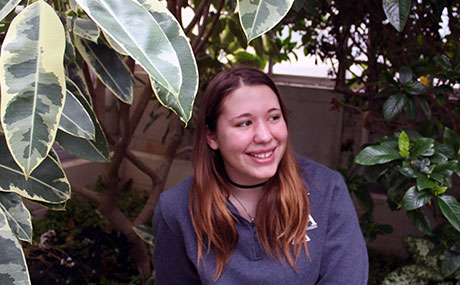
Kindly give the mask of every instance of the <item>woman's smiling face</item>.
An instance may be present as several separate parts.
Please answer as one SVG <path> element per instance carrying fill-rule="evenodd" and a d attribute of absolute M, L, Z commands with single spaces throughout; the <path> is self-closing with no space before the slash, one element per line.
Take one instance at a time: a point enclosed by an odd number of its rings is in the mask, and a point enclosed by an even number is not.
<path fill-rule="evenodd" d="M 286 148 L 288 136 L 288 131 L 277 96 L 270 87 L 263 85 L 242 86 L 229 94 L 223 99 L 221 112 L 217 120 L 215 132 L 207 131 L 207 142 L 212 149 L 219 150 L 224 162 L 226 173 L 231 180 L 241 185 L 251 185 L 263 182 L 275 175 Z"/>

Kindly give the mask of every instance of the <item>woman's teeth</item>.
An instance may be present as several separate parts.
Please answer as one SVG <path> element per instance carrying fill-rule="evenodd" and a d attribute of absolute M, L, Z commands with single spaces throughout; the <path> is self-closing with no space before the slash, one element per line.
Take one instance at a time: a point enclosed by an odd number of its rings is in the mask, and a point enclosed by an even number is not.
<path fill-rule="evenodd" d="M 274 151 L 270 151 L 270 152 L 255 154 L 256 153 L 251 153 L 250 155 L 257 158 L 266 158 L 270 156 L 273 152 Z"/>

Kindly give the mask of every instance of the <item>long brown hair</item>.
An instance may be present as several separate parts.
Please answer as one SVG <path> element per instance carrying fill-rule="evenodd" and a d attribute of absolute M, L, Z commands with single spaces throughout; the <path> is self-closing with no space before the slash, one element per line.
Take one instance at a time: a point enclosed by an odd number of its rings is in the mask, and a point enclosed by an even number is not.
<path fill-rule="evenodd" d="M 212 150 L 208 145 L 206 139 L 206 132 L 207 128 L 212 132 L 216 132 L 216 122 L 222 110 L 222 103 L 224 98 L 233 91 L 243 86 L 265 85 L 271 88 L 278 98 L 282 113 L 288 127 L 287 110 L 278 90 L 273 81 L 262 71 L 246 67 L 237 67 L 222 72 L 215 77 L 207 87 L 201 102 L 196 129 L 192 162 L 194 170 L 194 177 L 190 195 L 189 208 L 192 221 L 197 236 L 198 258 L 198 265 L 203 255 L 203 250 L 213 250 L 216 256 L 215 279 L 217 280 L 222 273 L 229 258 L 233 253 L 237 245 L 238 235 L 235 224 L 235 218 L 227 207 L 229 192 L 225 170 L 222 158 L 218 150 Z M 310 209 L 306 187 L 301 177 L 300 170 L 288 140 L 287 146 L 276 173 L 265 186 L 264 193 L 257 204 L 255 224 L 259 241 L 265 252 L 271 256 L 275 256 L 283 263 L 285 259 L 294 268 L 303 247 L 307 254 L 306 233 Z"/>

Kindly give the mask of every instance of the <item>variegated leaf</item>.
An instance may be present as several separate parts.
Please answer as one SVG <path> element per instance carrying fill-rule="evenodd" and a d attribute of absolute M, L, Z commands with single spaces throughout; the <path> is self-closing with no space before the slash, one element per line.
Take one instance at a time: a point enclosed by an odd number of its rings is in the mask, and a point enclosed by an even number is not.
<path fill-rule="evenodd" d="M 69 3 L 71 8 L 74 12 L 78 12 L 78 5 L 75 0 L 69 0 Z"/>
<path fill-rule="evenodd" d="M 91 140 L 80 138 L 73 136 L 59 130 L 56 137 L 56 141 L 58 145 L 68 152 L 78 157 L 92 161 L 99 162 L 109 162 L 110 160 L 109 147 L 106 138 L 94 112 L 88 102 L 81 97 L 76 97 L 84 107 L 87 112 L 90 116 L 94 124 L 95 128 L 95 140 Z"/>
<path fill-rule="evenodd" d="M 72 81 L 68 79 L 66 82 L 67 87 L 72 86 L 73 93 L 69 88 L 67 88 L 66 97 L 64 108 L 61 118 L 59 128 L 64 131 L 74 136 L 89 139 L 95 139 L 95 128 L 90 116 L 84 107 L 77 98 L 77 96 L 81 96 L 83 100 L 85 100 L 83 96 L 76 85 Z"/>
<path fill-rule="evenodd" d="M 248 43 L 254 39 L 270 30 L 283 19 L 293 5 L 294 0 L 238 0 L 239 12 L 240 21 L 248 41 Z"/>
<path fill-rule="evenodd" d="M 98 26 L 92 21 L 88 19 L 81 18 L 77 18 L 75 21 L 73 28 L 73 33 L 83 38 L 91 41 L 98 44 L 98 40 L 100 35 L 100 30 Z"/>
<path fill-rule="evenodd" d="M 14 8 L 22 1 L 20 0 L 0 0 L 0 20 L 3 20 L 10 12 L 14 10 Z"/>
<path fill-rule="evenodd" d="M 60 204 L 66 201 L 70 198 L 70 185 L 64 172 L 58 162 L 50 155 L 42 162 L 26 180 L 22 174 L 20 169 L 14 161 L 5 145 L 5 141 L 4 136 L 0 136 L 0 189 L 3 191 L 13 192 L 28 199 L 53 204 Z"/>
<path fill-rule="evenodd" d="M 174 49 L 165 34 L 149 12 L 144 9 L 136 0 L 76 0 L 80 6 L 98 26 L 108 34 L 114 40 L 141 66 L 161 85 L 174 94 L 179 94 L 182 78 L 179 61 Z"/>
<path fill-rule="evenodd" d="M 133 90 L 134 78 L 129 69 L 118 54 L 112 49 L 103 44 L 96 44 L 77 37 L 75 40 L 75 44 L 81 55 L 97 76 L 103 83 L 117 98 L 126 103 L 131 104 L 133 97 Z"/>
<path fill-rule="evenodd" d="M 10 192 L 6 192 L 0 191 L 0 208 L 4 213 L 8 221 L 10 227 L 12 231 L 16 234 L 19 239 L 27 242 L 32 243 L 32 226 L 31 217 L 30 213 L 23 203 L 22 198 L 15 193 Z"/>
<path fill-rule="evenodd" d="M 2 45 L 0 61 L 1 101 L 1 120 L 7 139 L 8 146 L 15 160 L 23 171 L 26 177 L 45 159 L 54 141 L 64 103 L 65 89 L 65 77 L 63 63 L 65 44 L 65 31 L 53 8 L 41 0 L 25 8 L 12 22 Z"/>
<path fill-rule="evenodd" d="M 106 39 L 108 44 L 117 52 L 122 55 L 128 55 L 128 53 L 115 41 L 110 37 L 107 33 L 103 32 L 105 39 Z"/>
<path fill-rule="evenodd" d="M 2 209 L 0 209 L 0 284 L 31 284 L 24 254 L 21 245 L 9 226 L 7 219 Z"/>
<path fill-rule="evenodd" d="M 66 69 L 68 76 L 68 77 L 78 88 L 81 93 L 89 104 L 90 105 L 92 105 L 92 101 L 90 95 L 88 87 L 85 80 L 84 81 L 84 76 L 82 71 L 75 63 L 71 63 L 66 65 Z M 68 88 L 72 88 L 72 86 L 65 86 Z M 72 89 L 71 92 L 73 92 Z"/>
<path fill-rule="evenodd" d="M 148 244 L 153 246 L 154 244 L 154 240 L 152 227 L 147 226 L 143 225 L 140 225 L 133 227 L 133 229 L 138 236 L 145 242 Z"/>
<path fill-rule="evenodd" d="M 161 104 L 175 112 L 186 125 L 192 115 L 193 105 L 198 87 L 198 71 L 193 52 L 188 39 L 175 18 L 166 7 L 156 0 L 138 0 L 151 14 L 159 24 L 161 28 L 166 34 L 174 49 L 179 58 L 181 71 L 183 75 L 183 79 L 179 94 L 175 95 L 164 88 L 160 85 L 151 77 L 152 87 L 157 98 Z"/>
<path fill-rule="evenodd" d="M 32 201 L 32 202 L 40 205 L 54 211 L 63 211 L 67 208 L 66 207 L 68 201 L 58 204 L 52 204 L 44 202 L 36 201 Z"/>

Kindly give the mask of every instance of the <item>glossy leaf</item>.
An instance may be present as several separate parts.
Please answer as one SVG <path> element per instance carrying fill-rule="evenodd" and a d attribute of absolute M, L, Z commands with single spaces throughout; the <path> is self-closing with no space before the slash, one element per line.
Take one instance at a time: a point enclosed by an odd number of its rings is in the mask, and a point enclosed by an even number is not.
<path fill-rule="evenodd" d="M 179 24 L 174 17 L 162 4 L 155 0 L 138 0 L 149 13 L 153 16 L 167 36 L 179 58 L 181 71 L 184 79 L 180 88 L 180 92 L 177 96 L 165 89 L 152 78 L 152 87 L 157 98 L 162 105 L 172 110 L 186 125 L 192 115 L 193 105 L 198 88 L 198 71 L 193 52 L 188 39 L 182 30 Z"/>
<path fill-rule="evenodd" d="M 14 161 L 5 145 L 4 137 L 0 135 L 0 189 L 3 191 L 13 192 L 31 200 L 39 201 L 52 204 L 59 204 L 67 201 L 70 197 L 70 185 L 63 170 L 58 162 L 53 157 L 49 156 L 42 162 L 26 180 L 22 174 L 20 169 Z"/>
<path fill-rule="evenodd" d="M 420 209 L 412 211 L 410 211 L 406 212 L 409 220 L 417 229 L 426 234 L 431 234 L 432 231 L 430 222 Z"/>
<path fill-rule="evenodd" d="M 399 154 L 404 158 L 408 156 L 409 156 L 410 152 L 409 151 L 410 147 L 410 143 L 409 138 L 405 132 L 403 130 L 400 135 L 398 140 Z"/>
<path fill-rule="evenodd" d="M 65 77 L 63 63 L 65 44 L 65 32 L 60 20 L 53 9 L 43 1 L 38 1 L 24 9 L 12 22 L 2 45 L 0 61 L 1 103 L 1 119 L 9 148 L 15 160 L 23 171 L 26 177 L 45 159 L 53 143 L 64 104 L 65 88 Z"/>
<path fill-rule="evenodd" d="M 413 74 L 413 73 L 410 67 L 406 66 L 404 66 L 399 69 L 399 79 L 402 84 L 406 84 L 410 82 L 412 80 Z"/>
<path fill-rule="evenodd" d="M 182 83 L 182 76 L 178 56 L 169 40 L 158 24 L 147 10 L 142 7 L 136 0 L 126 0 L 122 1 L 114 0 L 76 0 L 79 5 L 97 25 L 124 49 L 136 62 L 146 70 L 148 74 L 154 78 L 156 82 L 172 93 L 178 96 Z"/>
<path fill-rule="evenodd" d="M 393 26 L 398 32 L 402 32 L 407 21 L 411 6 L 411 0 L 382 0 L 383 7 L 385 14 L 390 22 Z"/>
<path fill-rule="evenodd" d="M 393 148 L 387 146 L 381 145 L 375 146 L 369 146 L 364 149 L 356 156 L 355 161 L 356 163 L 364 165 L 370 165 L 381 164 L 385 163 L 401 158 L 400 154 Z"/>
<path fill-rule="evenodd" d="M 80 37 L 91 41 L 97 44 L 100 36 L 100 30 L 98 26 L 92 21 L 88 19 L 81 18 L 77 18 L 75 21 L 74 25 L 73 32 Z"/>
<path fill-rule="evenodd" d="M 398 169 L 399 174 L 400 173 L 407 177 L 413 178 L 417 178 L 418 176 L 417 174 L 412 167 L 408 166 L 404 166 Z"/>
<path fill-rule="evenodd" d="M 411 157 L 424 156 L 429 156 L 433 155 L 435 151 L 434 148 L 434 140 L 430 138 L 421 138 L 414 140 L 413 145 L 411 149 Z"/>
<path fill-rule="evenodd" d="M 90 116 L 84 107 L 77 98 L 78 95 L 84 98 L 78 88 L 71 80 L 67 80 L 67 87 L 72 86 L 71 89 L 75 91 L 73 92 L 67 88 L 66 93 L 66 98 L 63 112 L 61 117 L 60 124 L 59 128 L 64 131 L 74 136 L 89 139 L 95 139 L 95 128 Z"/>
<path fill-rule="evenodd" d="M 406 95 L 405 100 L 404 107 L 404 111 L 407 116 L 409 120 L 413 121 L 416 117 L 417 113 L 417 110 L 415 102 L 413 98 L 411 97 L 407 97 Z"/>
<path fill-rule="evenodd" d="M 14 10 L 14 8 L 22 1 L 20 0 L 1 0 L 0 3 L 0 20 L 3 20 L 10 12 Z"/>
<path fill-rule="evenodd" d="M 444 275 L 444 276 L 448 276 L 452 274 L 460 268 L 460 254 L 459 252 L 460 248 L 459 248 L 454 245 L 450 249 L 445 252 L 445 255 L 441 262 L 441 268 Z"/>
<path fill-rule="evenodd" d="M 426 118 L 429 119 L 431 118 L 431 109 L 427 102 L 425 98 L 418 96 L 417 95 L 414 99 L 419 105 L 425 115 Z"/>
<path fill-rule="evenodd" d="M 118 53 L 122 55 L 128 55 L 128 53 L 115 41 L 110 37 L 111 36 L 104 32 L 103 33 L 105 38 L 108 44 Z"/>
<path fill-rule="evenodd" d="M 416 81 L 411 81 L 413 82 L 409 82 L 405 87 L 404 85 L 404 91 L 408 93 L 409 94 L 416 95 L 420 95 L 425 93 L 428 89 L 420 82 Z"/>
<path fill-rule="evenodd" d="M 442 195 L 435 198 L 442 212 L 451 225 L 458 231 L 460 231 L 460 204 L 453 196 L 447 195 Z"/>
<path fill-rule="evenodd" d="M 425 190 L 418 191 L 416 187 L 412 185 L 406 192 L 403 198 L 402 202 L 402 206 L 404 210 L 408 211 L 417 209 L 425 205 L 432 197 L 431 193 L 429 191 Z"/>
<path fill-rule="evenodd" d="M 418 190 L 429 189 L 434 189 L 437 185 L 435 182 L 429 179 L 424 175 L 419 175 L 416 181 L 417 188 Z"/>
<path fill-rule="evenodd" d="M 294 0 L 238 0 L 240 21 L 246 35 L 248 43 L 254 39 L 270 30 L 284 18 L 292 6 Z"/>
<path fill-rule="evenodd" d="M 384 102 L 383 111 L 383 113 L 385 120 L 390 121 L 403 110 L 404 106 L 404 100 L 403 96 L 399 93 L 392 95 Z"/>
<path fill-rule="evenodd" d="M 122 60 L 119 54 L 117 54 L 114 50 L 103 44 L 95 44 L 80 38 L 75 38 L 75 45 L 83 58 L 104 85 L 120 100 L 128 104 L 132 104 L 134 78 L 128 68 Z"/>
<path fill-rule="evenodd" d="M 444 134 L 443 139 L 444 143 L 451 146 L 455 152 L 460 154 L 460 136 L 454 131 L 446 127 L 444 130 Z"/>
<path fill-rule="evenodd" d="M 92 161 L 99 162 L 109 162 L 110 160 L 109 148 L 107 140 L 101 127 L 94 112 L 91 107 L 85 99 L 81 97 L 76 97 L 84 107 L 87 112 L 90 116 L 95 128 L 95 139 L 91 140 L 80 138 L 73 136 L 61 131 L 59 131 L 56 137 L 56 141 L 58 145 L 68 152 L 78 157 Z"/>
<path fill-rule="evenodd" d="M 0 280 L 0 284 L 31 284 L 24 254 L 21 245 L 9 226 L 6 216 L 2 209 L 0 207 Z"/>
<path fill-rule="evenodd" d="M 10 192 L 6 192 L 0 191 L 0 210 L 2 210 L 6 217 L 12 232 L 14 232 L 19 239 L 27 242 L 32 243 L 32 224 L 31 217 L 30 213 L 23 203 L 22 198 L 15 193 Z"/>

